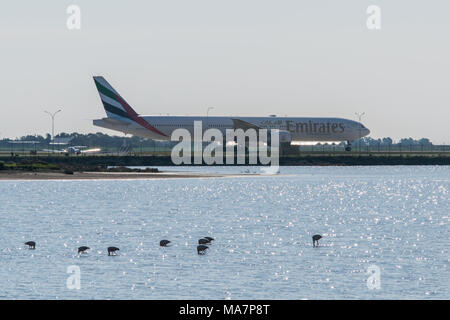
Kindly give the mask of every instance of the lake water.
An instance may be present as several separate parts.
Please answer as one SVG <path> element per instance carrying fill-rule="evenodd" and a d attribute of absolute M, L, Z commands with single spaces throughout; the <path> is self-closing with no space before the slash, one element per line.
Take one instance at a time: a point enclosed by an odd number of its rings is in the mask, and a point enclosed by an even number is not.
<path fill-rule="evenodd" d="M 196 179 L 57 181 L 0 181 L 0 299 L 394 299 L 450 299 L 450 199 L 450 167 L 380 167 L 282 167 L 279 175 Z M 80 289 L 69 289 L 66 284 L 69 266 L 80 267 Z M 227 172 L 231 173 L 258 172 L 260 168 L 189 168 L 190 171 Z M 206 255 L 198 256 L 196 250 L 197 240 L 205 235 L 216 238 Z M 370 277 L 381 280 L 367 286 L 368 269 L 371 265 L 381 271 Z M 107 246 L 116 246 L 121 249 L 116 257 L 107 256 Z M 79 256 L 76 249 L 84 244 L 92 248 L 88 254 Z M 320 247 L 312 248 L 312 234 L 321 234 Z M 29 240 L 37 241 L 36 250 L 29 250 L 22 244 Z M 166 248 L 159 247 L 160 239 L 170 239 L 174 245 Z M 181 171 L 187 168 L 163 168 Z"/>

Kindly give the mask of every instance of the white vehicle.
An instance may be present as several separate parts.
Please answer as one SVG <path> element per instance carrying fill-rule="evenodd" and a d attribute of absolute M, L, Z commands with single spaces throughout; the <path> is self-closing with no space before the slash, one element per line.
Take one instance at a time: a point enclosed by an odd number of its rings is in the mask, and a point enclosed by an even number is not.
<path fill-rule="evenodd" d="M 71 146 L 73 147 L 69 147 L 64 151 L 69 154 L 77 154 L 75 155 L 86 154 L 97 153 L 101 151 L 101 149 L 99 148 L 85 149 L 88 147 L 86 146 Z"/>
<path fill-rule="evenodd" d="M 72 146 L 65 149 L 57 150 L 48 149 L 44 149 L 41 151 L 47 152 L 58 153 L 62 153 L 72 155 L 89 154 L 93 153 L 97 153 L 101 151 L 101 149 L 99 148 L 85 149 L 88 147 L 86 146 Z"/>
<path fill-rule="evenodd" d="M 173 131 L 180 128 L 187 129 L 193 136 L 194 126 L 194 121 L 201 121 L 203 130 L 214 128 L 221 130 L 224 137 L 226 129 L 274 129 L 279 130 L 280 142 L 336 142 L 347 141 L 346 151 L 351 151 L 351 142 L 368 135 L 371 131 L 362 124 L 348 119 L 338 118 L 278 117 L 274 116 L 264 117 L 194 116 L 142 116 L 136 113 L 133 109 L 103 77 L 97 76 L 94 80 L 106 113 L 107 117 L 93 121 L 93 125 L 145 138 L 156 140 L 169 140 Z"/>

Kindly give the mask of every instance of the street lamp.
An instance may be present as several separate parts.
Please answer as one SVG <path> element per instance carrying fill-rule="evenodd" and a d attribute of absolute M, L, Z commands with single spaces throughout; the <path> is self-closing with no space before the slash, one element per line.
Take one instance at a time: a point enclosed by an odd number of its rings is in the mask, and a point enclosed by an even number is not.
<path fill-rule="evenodd" d="M 206 126 L 208 127 L 209 123 L 209 118 L 208 120 L 209 115 L 209 111 L 215 108 L 213 107 L 208 107 L 207 110 L 206 114 L 207 120 Z M 205 131 L 207 129 L 206 127 Z"/>
<path fill-rule="evenodd" d="M 209 115 L 209 111 L 215 108 L 213 107 L 208 107 L 207 110 L 206 114 L 208 118 Z"/>
<path fill-rule="evenodd" d="M 48 111 L 43 111 L 46 113 L 50 115 L 52 119 L 52 134 L 51 141 L 53 141 L 52 146 L 52 153 L 54 153 L 54 119 L 57 113 L 61 112 L 62 111 L 60 108 L 59 110 L 53 113 L 52 113 Z"/>
<path fill-rule="evenodd" d="M 361 151 L 361 120 L 362 118 L 365 114 L 365 112 L 360 113 L 356 112 L 355 111 L 355 115 L 358 117 L 359 123 L 359 151 Z"/>

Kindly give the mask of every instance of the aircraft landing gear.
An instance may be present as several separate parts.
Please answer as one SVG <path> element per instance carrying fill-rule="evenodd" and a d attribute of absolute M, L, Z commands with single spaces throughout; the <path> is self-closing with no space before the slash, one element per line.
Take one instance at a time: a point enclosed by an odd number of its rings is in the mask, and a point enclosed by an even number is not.
<path fill-rule="evenodd" d="M 345 147 L 345 151 L 350 152 L 352 150 L 351 146 L 351 142 L 349 141 L 347 141 L 347 143 Z"/>

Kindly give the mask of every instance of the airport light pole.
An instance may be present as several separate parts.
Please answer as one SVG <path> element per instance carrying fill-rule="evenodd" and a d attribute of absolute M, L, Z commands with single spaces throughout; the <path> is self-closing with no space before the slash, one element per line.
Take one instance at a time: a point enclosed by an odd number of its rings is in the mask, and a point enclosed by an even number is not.
<path fill-rule="evenodd" d="M 209 111 L 215 108 L 213 107 L 208 107 L 207 110 L 206 114 L 207 120 L 207 125 L 206 123 L 207 128 L 205 130 L 209 129 L 208 128 L 209 122 L 209 118 L 208 120 L 209 116 Z"/>
<path fill-rule="evenodd" d="M 54 153 L 54 119 L 57 113 L 61 112 L 62 110 L 60 109 L 56 111 L 57 112 L 52 113 L 48 111 L 43 111 L 48 114 L 49 114 L 52 120 L 52 134 L 51 141 L 53 141 L 52 146 L 52 153 Z"/>
<path fill-rule="evenodd" d="M 207 110 L 206 114 L 208 119 L 209 116 L 209 111 L 215 108 L 213 107 L 208 107 Z"/>
<path fill-rule="evenodd" d="M 362 118 L 365 114 L 365 112 L 360 113 L 356 112 L 355 113 L 355 114 L 358 118 L 360 126 L 359 127 L 359 152 L 361 152 L 361 122 Z"/>

